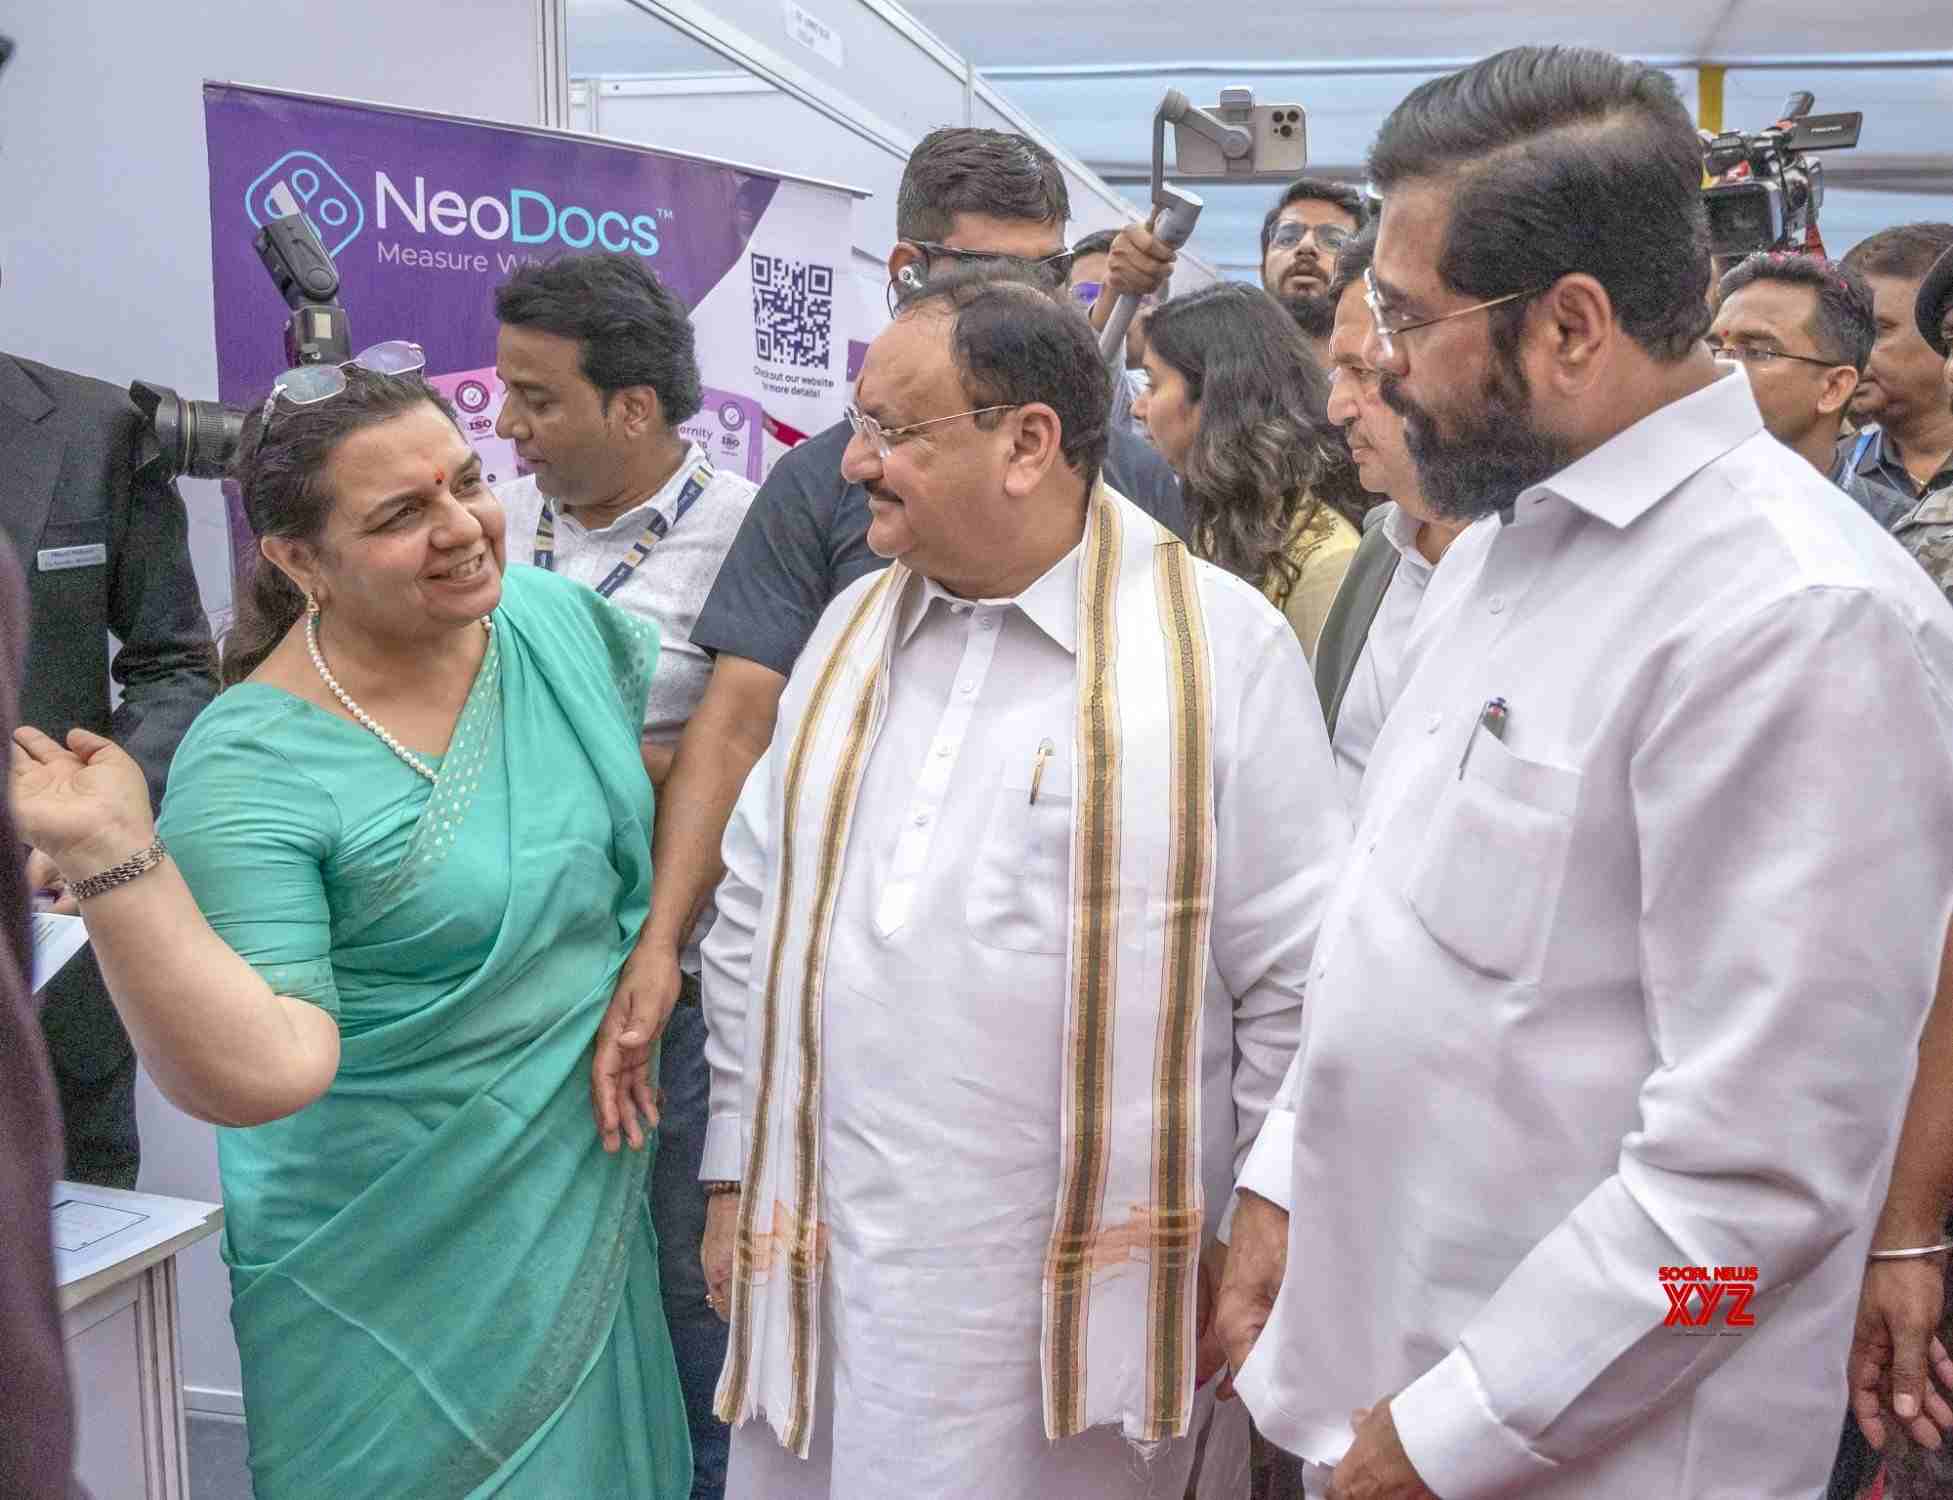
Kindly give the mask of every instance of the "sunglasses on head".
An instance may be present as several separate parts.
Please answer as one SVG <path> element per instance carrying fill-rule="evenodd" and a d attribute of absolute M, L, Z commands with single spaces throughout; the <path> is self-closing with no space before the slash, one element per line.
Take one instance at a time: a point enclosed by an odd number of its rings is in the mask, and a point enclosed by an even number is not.
<path fill-rule="evenodd" d="M 257 437 L 258 446 L 262 448 L 274 416 L 276 403 L 281 397 L 292 406 L 316 405 L 346 390 L 348 382 L 346 371 L 356 367 L 379 376 L 400 376 L 425 369 L 425 352 L 419 344 L 404 340 L 388 340 L 368 347 L 343 364 L 303 365 L 287 370 L 276 379 L 262 406 Z"/>

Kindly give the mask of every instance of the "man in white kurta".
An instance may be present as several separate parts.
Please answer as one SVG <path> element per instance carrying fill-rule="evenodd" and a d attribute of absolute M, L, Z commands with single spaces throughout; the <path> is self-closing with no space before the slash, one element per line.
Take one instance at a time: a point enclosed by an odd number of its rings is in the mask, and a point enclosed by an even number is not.
<path fill-rule="evenodd" d="M 820 1374 L 806 1459 L 780 1446 L 781 1411 L 760 1411 L 736 1431 L 729 1491 L 756 1500 L 1180 1497 L 1213 1408 L 1213 1381 L 1197 1397 L 1185 1436 L 1132 1444 L 1114 1424 L 1051 1440 L 1040 1389 L 1045 1279 L 1063 1156 L 1069 931 L 1085 478 L 1060 457 L 1029 504 L 1070 518 L 1027 539 L 1007 521 L 984 525 L 981 490 L 1010 434 L 964 420 L 938 425 L 932 451 L 859 437 L 848 452 L 877 507 L 872 541 L 916 567 L 888 644 L 885 712 L 865 764 L 835 899 L 819 1046 Z M 1193 568 L 1212 658 L 1213 893 L 1197 1060 L 1202 1239 L 1210 1254 L 1233 1178 L 1293 1051 L 1313 933 L 1346 846 L 1346 824 L 1303 656 L 1282 619 L 1251 587 L 1200 563 Z M 752 1152 L 756 1041 L 772 897 L 778 896 L 782 775 L 824 664 L 880 574 L 846 590 L 828 611 L 788 685 L 774 747 L 749 780 L 724 844 L 728 871 L 704 980 L 715 1085 L 704 1176 L 740 1178 Z M 946 317 L 908 311 L 868 355 L 860 406 L 890 430 L 991 404 L 994 391 L 965 392 L 949 362 Z M 1007 597 L 972 597 L 936 580 L 978 553 L 1034 558 L 1043 545 L 1049 564 Z M 1141 1330 L 1092 1329 L 1091 1358 L 1148 1357 Z M 1109 1246 L 1112 1274 L 1144 1275 L 1141 1253 Z M 1158 969 L 1159 954 L 1130 951 L 1118 963 Z M 953 514 L 930 492 L 961 485 Z M 1148 546 L 1174 544 L 1144 520 Z M 1140 514 L 1102 489 L 1100 503 Z M 932 515 L 952 530 L 931 538 Z"/>
<path fill-rule="evenodd" d="M 1412 672 L 1374 748 L 1346 873 L 1319 939 L 1296 1077 L 1245 1173 L 1230 1275 L 1241 1275 L 1274 1204 L 1289 1209 L 1281 1293 L 1237 1380 L 1265 1434 L 1314 1463 L 1317 1495 L 1457 1500 L 1810 1500 L 1830 1472 L 1853 1313 L 1953 900 L 1953 612 L 1863 512 L 1766 433 L 1743 372 L 1710 360 L 1685 297 L 1678 348 L 1653 351 L 1619 321 L 1634 268 L 1549 277 L 1523 317 L 1488 320 L 1489 291 L 1448 285 L 1453 214 L 1486 224 L 1461 176 L 1402 169 L 1458 116 L 1472 163 L 1487 150 L 1486 100 L 1536 120 L 1592 88 L 1581 145 L 1647 110 L 1628 139 L 1656 180 L 1621 184 L 1633 214 L 1684 225 L 1697 212 L 1687 113 L 1636 65 L 1531 55 L 1479 64 L 1463 94 L 1427 93 L 1415 143 L 1384 131 L 1376 357 L 1410 421 L 1427 497 L 1482 513 L 1439 568 L 1418 623 Z M 1496 194 L 1525 225 L 1573 200 L 1552 171 L 1578 153 L 1562 138 Z M 1516 481 L 1476 496 L 1459 485 L 1504 470 Z M 1681 253 L 1666 262 L 1691 287 L 1707 277 Z M 1487 434 L 1469 455 L 1451 435 Z"/>

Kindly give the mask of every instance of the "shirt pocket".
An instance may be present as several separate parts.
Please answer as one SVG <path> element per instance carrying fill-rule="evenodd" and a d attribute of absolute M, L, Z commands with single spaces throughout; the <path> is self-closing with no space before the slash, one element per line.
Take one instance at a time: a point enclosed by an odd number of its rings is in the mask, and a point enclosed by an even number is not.
<path fill-rule="evenodd" d="M 1035 763 L 1033 755 L 1012 756 L 1003 773 L 987 827 L 971 871 L 966 900 L 966 922 L 972 939 L 985 946 L 1023 953 L 1052 954 L 1066 952 L 1069 926 L 1069 875 L 1072 827 L 1072 783 L 1069 743 L 1052 740 L 1055 752 L 1045 760 L 1035 802 L 1030 799 Z"/>
<path fill-rule="evenodd" d="M 1581 785 L 1578 771 L 1517 756 L 1496 737 L 1476 729 L 1464 775 L 1446 781 L 1421 850 L 1413 859 L 1405 892 L 1408 903 L 1432 939 L 1471 969 L 1498 979 L 1524 983 L 1538 980 L 1547 936 L 1565 879 Z"/>

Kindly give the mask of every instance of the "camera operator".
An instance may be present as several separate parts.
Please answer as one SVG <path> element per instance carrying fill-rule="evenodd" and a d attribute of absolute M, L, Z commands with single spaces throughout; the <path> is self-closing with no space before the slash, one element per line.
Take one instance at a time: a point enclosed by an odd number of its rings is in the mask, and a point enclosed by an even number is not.
<path fill-rule="evenodd" d="M 1759 252 L 1744 259 L 1721 277 L 1719 306 L 1708 339 L 1719 358 L 1744 365 L 1767 431 L 1845 489 L 1880 525 L 1888 528 L 1905 507 L 1893 492 L 1853 473 L 1837 455 L 1844 417 L 1865 370 L 1876 335 L 1873 295 L 1860 274 L 1818 257 L 1790 252 Z"/>
<path fill-rule="evenodd" d="M 160 806 L 171 758 L 192 721 L 217 692 L 212 643 L 188 549 L 186 513 L 172 482 L 145 468 L 148 427 L 124 392 L 95 380 L 0 353 L 0 516 L 28 580 L 30 641 L 19 717 L 62 739 L 76 726 L 110 738 L 130 754 L 142 768 L 153 806 Z M 91 953 L 71 959 L 43 990 L 42 1023 L 56 1077 L 66 1141 L 66 1177 L 125 1190 L 135 1186 L 140 1159 L 134 1100 L 136 1056 Z M 28 858 L 28 886 L 52 893 L 57 911 L 75 910 L 50 862 L 35 850 Z M 111 710 L 111 676 L 122 692 Z M 110 661 L 107 643 L 111 634 L 120 645 Z"/>
<path fill-rule="evenodd" d="M 1851 410 L 1862 431 L 1839 444 L 1839 455 L 1852 472 L 1893 491 L 1908 510 L 1928 495 L 1953 485 L 1953 412 L 1949 412 L 1942 385 L 1942 361 L 1918 332 L 1913 312 L 1921 285 L 1932 264 L 1953 244 L 1953 223 L 1923 222 L 1889 228 L 1861 242 L 1843 257 L 1843 264 L 1864 277 L 1873 292 L 1877 339 Z"/>
<path fill-rule="evenodd" d="M 1331 291 L 1338 249 L 1364 225 L 1367 216 L 1361 192 L 1349 186 L 1324 179 L 1305 177 L 1294 180 L 1266 215 L 1261 232 L 1263 288 L 1285 306 L 1300 327 L 1319 365 L 1326 371 L 1330 363 L 1328 347 L 1336 316 L 1337 298 Z"/>

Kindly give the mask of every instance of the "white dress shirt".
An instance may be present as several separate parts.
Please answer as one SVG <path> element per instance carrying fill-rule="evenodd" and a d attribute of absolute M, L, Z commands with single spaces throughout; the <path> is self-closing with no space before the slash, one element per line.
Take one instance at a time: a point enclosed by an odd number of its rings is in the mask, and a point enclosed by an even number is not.
<path fill-rule="evenodd" d="M 1075 550 L 1015 600 L 968 602 L 930 585 L 913 591 L 897 624 L 885 722 L 867 763 L 842 876 L 826 973 L 822 1045 L 823 1387 L 812 1461 L 788 1457 L 762 1422 L 738 1429 L 733 1476 L 743 1495 L 906 1499 L 1144 1494 L 1133 1452 L 1113 1428 L 1052 1444 L 1043 1435 L 1040 1374 L 1041 1285 L 1060 1172 L 1079 553 Z M 1312 940 L 1348 842 L 1321 717 L 1297 710 L 1313 701 L 1306 663 L 1287 622 L 1249 585 L 1197 564 L 1212 660 L 1216 834 L 1214 911 L 1202 1033 L 1201 1170 L 1210 1234 L 1295 1044 Z M 754 1080 L 741 1076 L 749 968 L 774 816 L 767 762 L 749 777 L 725 839 L 719 922 L 704 948 L 712 1104 L 702 1176 L 737 1178 L 744 1165 Z M 792 745 L 808 686 L 872 575 L 845 590 L 827 611 L 789 686 L 771 756 Z M 1183 1486 L 1194 1439 L 1167 1445 Z"/>
<path fill-rule="evenodd" d="M 1855 1300 L 1953 904 L 1953 613 L 1916 566 L 1839 490 L 1764 432 L 1745 378 L 1735 371 L 1644 420 L 1466 533 L 1437 574 L 1416 634 L 1430 633 L 1374 750 L 1351 858 L 1316 949 L 1286 1143 L 1275 1113 L 1243 1183 L 1292 1207 L 1284 1289 L 1239 1383 L 1264 1433 L 1304 1457 L 1333 1463 L 1350 1442 L 1349 1412 L 1384 1397 L 1424 1483 L 1447 1500 L 1506 1494 L 1586 1500 L 1811 1500 L 1834 1456 Z M 1748 1329 L 1669 1327 L 1661 1267 L 1757 1267 Z M 1509 707 L 1503 740 L 1474 726 L 1494 696 Z M 1288 1192 L 1270 1183 L 1289 1155 Z"/>
<path fill-rule="evenodd" d="M 1375 742 L 1404 681 L 1410 635 L 1435 567 L 1416 547 L 1421 523 L 1394 504 L 1381 522 L 1386 539 L 1400 557 L 1373 618 L 1339 708 L 1332 747 L 1347 806 L 1353 810 Z"/>

